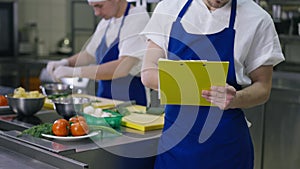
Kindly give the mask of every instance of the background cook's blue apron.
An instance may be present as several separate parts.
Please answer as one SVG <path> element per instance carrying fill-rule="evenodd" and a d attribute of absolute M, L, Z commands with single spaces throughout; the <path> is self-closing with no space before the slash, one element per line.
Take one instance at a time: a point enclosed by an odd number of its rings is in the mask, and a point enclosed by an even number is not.
<path fill-rule="evenodd" d="M 107 98 L 126 101 L 135 100 L 137 104 L 142 105 L 147 105 L 146 95 L 145 88 L 141 82 L 141 78 L 136 76 L 128 75 L 128 76 L 112 80 L 98 80 L 98 87 L 97 96 Z M 119 55 L 119 48 L 118 50 L 120 32 L 122 27 L 124 23 L 125 18 L 128 14 L 130 8 L 130 4 L 128 2 L 126 10 L 122 19 L 117 38 L 113 42 L 109 47 L 106 44 L 106 34 L 110 24 L 106 28 L 104 35 L 96 51 L 96 58 L 97 64 L 103 64 L 112 61 L 117 60 Z"/>
<path fill-rule="evenodd" d="M 166 105 L 165 116 L 165 123 L 162 136 L 159 142 L 158 152 L 162 153 L 157 156 L 155 167 L 157 169 L 253 169 L 253 147 L 249 131 L 243 113 L 241 109 L 231 109 L 223 111 L 216 107 L 203 106 L 171 105 Z M 230 62 L 227 81 L 228 84 L 234 86 L 237 90 L 241 90 L 241 86 L 237 84 L 235 75 L 234 60 L 234 46 L 235 32 L 234 27 L 236 12 L 236 0 L 232 0 L 230 22 L 228 27 L 217 33 L 208 35 L 192 34 L 186 32 L 181 23 L 181 19 L 193 1 L 189 0 L 178 14 L 177 20 L 173 23 L 169 39 L 168 58 L 174 60 L 193 60 L 228 61 Z"/>

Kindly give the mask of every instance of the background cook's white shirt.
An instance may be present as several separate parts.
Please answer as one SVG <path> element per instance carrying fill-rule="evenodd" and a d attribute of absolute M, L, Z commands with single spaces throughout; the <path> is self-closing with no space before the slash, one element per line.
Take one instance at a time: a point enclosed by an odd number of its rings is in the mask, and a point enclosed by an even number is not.
<path fill-rule="evenodd" d="M 262 65 L 275 65 L 284 60 L 279 41 L 272 19 L 269 14 L 265 11 L 252 0 L 237 0 L 237 13 L 234 28 L 236 30 L 234 52 L 235 70 L 238 84 L 245 86 L 250 85 L 251 81 L 248 75 L 250 72 Z M 229 27 L 229 23 L 231 10 L 231 1 L 223 7 L 213 11 L 209 11 L 202 0 L 194 0 L 183 17 L 181 22 L 185 30 L 190 33 L 197 34 L 211 34 L 222 31 L 225 27 Z M 152 40 L 166 51 L 168 47 L 169 34 L 173 23 L 187 0 L 163 0 L 157 5 L 149 22 L 141 34 Z"/>
<path fill-rule="evenodd" d="M 124 56 L 136 57 L 141 61 L 131 69 L 130 74 L 135 75 L 139 75 L 141 68 L 142 59 L 144 55 L 146 47 L 146 43 L 142 37 L 138 35 L 144 28 L 149 20 L 149 16 L 145 8 L 141 6 L 139 7 L 130 8 L 129 13 L 126 17 L 122 28 L 120 34 L 120 39 L 118 47 L 119 49 L 119 57 Z M 106 36 L 106 43 L 109 48 L 112 42 L 116 39 L 121 23 L 123 17 L 119 18 L 112 18 L 111 21 L 109 20 L 102 19 L 97 26 L 96 30 L 86 48 L 86 51 L 91 55 L 95 57 L 95 53 L 101 41 L 106 29 L 107 25 L 111 22 L 108 30 Z"/>

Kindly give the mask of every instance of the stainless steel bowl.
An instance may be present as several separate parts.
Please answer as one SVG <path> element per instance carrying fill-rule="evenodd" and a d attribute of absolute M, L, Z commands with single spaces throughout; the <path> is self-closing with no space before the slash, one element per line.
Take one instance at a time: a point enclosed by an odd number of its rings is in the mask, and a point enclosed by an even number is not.
<path fill-rule="evenodd" d="M 45 101 L 45 97 L 35 98 L 13 98 L 13 94 L 10 94 L 6 96 L 8 100 L 8 104 L 12 111 L 19 115 L 30 116 L 34 115 L 36 113 L 40 110 L 41 110 L 43 106 Z"/>
<path fill-rule="evenodd" d="M 40 88 L 43 94 L 47 96 L 56 95 L 67 95 L 72 93 L 72 89 L 73 87 L 71 85 L 59 83 L 50 83 L 42 85 L 41 84 Z"/>
<path fill-rule="evenodd" d="M 66 119 L 68 119 L 73 116 L 83 113 L 83 108 L 88 105 L 90 104 L 90 99 L 85 97 L 78 97 L 73 96 L 69 97 L 60 97 L 53 100 L 51 101 L 54 103 L 54 107 L 58 114 L 65 118 Z"/>

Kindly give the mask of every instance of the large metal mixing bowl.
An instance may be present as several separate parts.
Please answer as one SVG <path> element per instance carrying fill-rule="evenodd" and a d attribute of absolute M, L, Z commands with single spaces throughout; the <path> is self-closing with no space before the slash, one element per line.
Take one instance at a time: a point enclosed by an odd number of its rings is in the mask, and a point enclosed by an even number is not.
<path fill-rule="evenodd" d="M 41 110 L 43 106 L 45 101 L 45 97 L 33 98 L 14 98 L 12 94 L 9 94 L 6 96 L 8 100 L 8 104 L 12 111 L 19 115 L 30 116 L 34 115 L 36 113 L 40 110 Z"/>
<path fill-rule="evenodd" d="M 79 114 L 83 113 L 83 108 L 88 105 L 90 104 L 90 99 L 85 97 L 80 97 L 72 96 L 70 97 L 60 97 L 53 100 L 52 100 L 54 104 L 54 107 L 58 114 L 65 118 L 65 119 L 69 119 L 69 118 Z"/>
<path fill-rule="evenodd" d="M 40 88 L 43 94 L 47 96 L 60 95 L 67 95 L 72 93 L 72 89 L 73 87 L 71 85 L 59 83 L 50 83 L 42 85 L 41 84 Z"/>

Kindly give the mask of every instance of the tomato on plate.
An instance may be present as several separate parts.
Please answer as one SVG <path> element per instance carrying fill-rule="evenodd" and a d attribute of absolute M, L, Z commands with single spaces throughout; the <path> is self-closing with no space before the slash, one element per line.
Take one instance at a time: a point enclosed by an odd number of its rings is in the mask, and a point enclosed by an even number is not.
<path fill-rule="evenodd" d="M 53 134 L 57 136 L 68 136 L 69 134 L 70 126 L 69 122 L 65 119 L 60 119 L 56 120 L 53 124 L 52 129 Z"/>
<path fill-rule="evenodd" d="M 72 117 L 68 120 L 70 121 L 68 122 L 73 123 L 84 121 L 82 122 L 86 122 L 85 118 L 83 116 L 79 116 L 77 115 Z"/>
<path fill-rule="evenodd" d="M 72 136 L 80 136 L 85 135 L 89 133 L 89 128 L 86 122 L 80 121 L 78 122 L 72 123 L 71 126 L 71 131 L 70 129 Z"/>
<path fill-rule="evenodd" d="M 7 98 L 5 96 L 1 95 L 0 96 L 0 106 L 7 106 L 8 104 Z"/>

